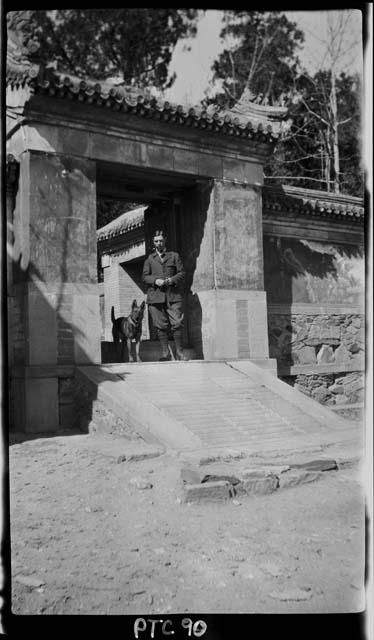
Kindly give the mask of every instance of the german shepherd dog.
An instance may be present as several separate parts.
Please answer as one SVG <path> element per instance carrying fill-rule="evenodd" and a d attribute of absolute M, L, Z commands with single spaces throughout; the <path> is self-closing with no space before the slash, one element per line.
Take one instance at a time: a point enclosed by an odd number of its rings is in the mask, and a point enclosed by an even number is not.
<path fill-rule="evenodd" d="M 138 307 L 137 302 L 134 298 L 131 308 L 130 316 L 115 318 L 114 307 L 113 305 L 111 309 L 112 331 L 113 339 L 114 343 L 122 342 L 121 356 L 124 362 L 124 352 L 125 342 L 127 342 L 129 361 L 141 361 L 139 355 L 140 341 L 142 330 L 142 323 L 144 312 L 145 304 L 144 300 Z M 132 351 L 132 344 L 135 343 L 136 358 L 134 359 Z"/>

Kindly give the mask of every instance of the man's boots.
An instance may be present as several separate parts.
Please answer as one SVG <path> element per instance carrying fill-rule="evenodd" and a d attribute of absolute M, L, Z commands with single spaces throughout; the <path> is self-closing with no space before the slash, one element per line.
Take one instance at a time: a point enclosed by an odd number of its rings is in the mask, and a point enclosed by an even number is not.
<path fill-rule="evenodd" d="M 167 361 L 171 359 L 171 357 L 168 346 L 168 334 L 167 330 L 162 330 L 158 329 L 158 338 L 160 342 L 161 348 L 161 354 L 160 361 Z"/>
<path fill-rule="evenodd" d="M 178 360 L 182 360 L 187 361 L 188 359 L 187 355 L 184 352 L 182 346 L 182 329 L 179 328 L 174 331 L 173 335 L 175 344 L 176 352 L 176 359 Z"/>

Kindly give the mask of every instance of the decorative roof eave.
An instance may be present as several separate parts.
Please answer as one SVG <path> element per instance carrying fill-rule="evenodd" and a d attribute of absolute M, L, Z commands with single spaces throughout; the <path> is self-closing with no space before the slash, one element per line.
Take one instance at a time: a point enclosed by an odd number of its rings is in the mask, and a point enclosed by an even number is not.
<path fill-rule="evenodd" d="M 144 220 L 134 223 L 128 225 L 128 226 L 120 229 L 114 230 L 111 232 L 104 233 L 100 233 L 100 230 L 97 231 L 97 241 L 100 242 L 111 239 L 119 237 L 125 235 L 131 231 L 144 227 Z"/>
<path fill-rule="evenodd" d="M 103 241 L 119 237 L 137 229 L 144 227 L 144 212 L 147 207 L 142 207 L 127 212 L 121 215 L 106 225 L 97 230 L 96 234 L 98 243 Z"/>
<path fill-rule="evenodd" d="M 250 91 L 246 86 L 239 100 L 233 107 L 222 112 L 222 115 L 226 115 L 237 120 L 241 123 L 250 121 L 254 124 L 271 126 L 272 133 L 278 137 L 281 131 L 288 113 L 288 107 L 281 105 L 271 105 L 257 104 L 254 100 L 255 96 Z"/>
<path fill-rule="evenodd" d="M 151 95 L 149 91 L 142 91 L 129 87 L 120 87 L 105 83 L 98 83 L 91 79 L 83 80 L 71 75 L 63 75 L 52 69 L 29 63 L 15 64 L 11 62 L 7 67 L 7 86 L 14 90 L 28 86 L 30 93 L 64 99 L 111 110 L 116 112 L 131 114 L 153 120 L 226 135 L 235 138 L 258 141 L 274 145 L 280 134 L 279 115 L 279 108 L 254 106 L 245 113 L 241 109 L 239 100 L 239 110 L 223 111 L 215 108 L 211 109 L 200 106 L 191 107 L 186 105 L 174 104 Z"/>
<path fill-rule="evenodd" d="M 263 190 L 263 208 L 265 213 L 277 213 L 295 215 L 303 215 L 321 218 L 336 219 L 356 224 L 363 224 L 364 220 L 364 211 L 363 200 L 360 198 L 338 194 L 333 194 L 326 192 L 282 185 L 273 187 L 265 186 Z"/>

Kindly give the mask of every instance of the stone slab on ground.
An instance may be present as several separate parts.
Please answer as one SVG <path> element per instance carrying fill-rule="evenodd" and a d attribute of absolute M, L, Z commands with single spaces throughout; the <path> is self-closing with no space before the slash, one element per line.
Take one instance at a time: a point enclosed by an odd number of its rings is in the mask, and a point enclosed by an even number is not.
<path fill-rule="evenodd" d="M 267 495 L 272 493 L 278 489 L 279 485 L 279 478 L 275 474 L 271 474 L 263 477 L 256 476 L 252 477 L 248 477 L 242 481 L 239 485 L 235 487 L 238 495 Z"/>
<path fill-rule="evenodd" d="M 272 465 L 252 467 L 245 466 L 246 461 L 207 465 L 201 467 L 184 465 L 180 471 L 184 500 L 190 502 L 203 502 L 209 500 L 225 500 L 238 496 L 268 495 L 278 490 L 313 482 L 320 479 L 328 471 L 338 470 L 338 466 L 335 460 L 314 459 L 294 466 L 284 465 Z M 223 491 L 222 487 L 227 487 Z"/>
<path fill-rule="evenodd" d="M 183 502 L 198 502 L 208 500 L 210 501 L 223 500 L 233 497 L 232 489 L 230 483 L 225 481 L 218 481 L 209 483 L 201 484 L 185 485 L 183 493 Z"/>
<path fill-rule="evenodd" d="M 160 456 L 165 453 L 166 449 L 161 446 L 155 446 L 140 440 L 134 441 L 128 440 L 124 437 L 104 434 L 81 434 L 83 435 L 73 437 L 68 446 L 83 448 L 95 451 L 100 454 L 114 459 L 118 462 L 132 462 L 139 461 Z"/>
<path fill-rule="evenodd" d="M 303 447 L 296 449 L 292 447 L 273 450 L 266 450 L 253 452 L 249 450 L 235 451 L 226 449 L 185 452 L 181 452 L 178 456 L 180 460 L 187 465 L 199 467 L 211 467 L 224 464 L 232 464 L 234 463 L 251 467 L 275 466 L 280 467 L 289 466 L 295 464 L 309 463 L 311 461 L 316 459 L 323 461 L 334 459 L 338 465 L 356 463 L 363 459 L 364 455 L 364 450 L 353 442 L 348 443 L 333 443 L 332 445 Z"/>
<path fill-rule="evenodd" d="M 312 482 L 321 479 L 323 473 L 319 471 L 295 470 L 291 470 L 284 474 L 280 477 L 280 481 L 279 488 L 282 489 L 293 487 Z"/>
<path fill-rule="evenodd" d="M 303 469 L 311 471 L 325 471 L 336 470 L 338 467 L 336 460 L 332 459 L 316 459 L 305 462 L 292 464 L 291 467 L 293 469 Z"/>

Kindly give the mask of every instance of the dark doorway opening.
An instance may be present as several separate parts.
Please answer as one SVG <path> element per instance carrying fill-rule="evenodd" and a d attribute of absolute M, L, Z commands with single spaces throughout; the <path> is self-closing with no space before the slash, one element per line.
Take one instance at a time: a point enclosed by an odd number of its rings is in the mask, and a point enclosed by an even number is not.
<path fill-rule="evenodd" d="M 180 253 L 186 269 L 184 340 L 185 346 L 195 350 L 195 357 L 201 357 L 201 314 L 196 314 L 196 297 L 190 292 L 206 216 L 206 208 L 201 197 L 202 184 L 207 185 L 208 181 L 196 176 L 144 169 L 109 163 L 99 163 L 97 170 L 98 278 L 100 293 L 100 306 L 102 325 L 102 362 L 122 362 L 123 356 L 112 342 L 111 331 L 111 307 L 115 307 L 115 317 L 129 314 L 132 302 L 135 298 L 139 304 L 146 296 L 141 276 L 145 258 L 152 250 L 152 237 L 156 229 L 163 228 L 168 236 L 167 247 Z M 146 312 L 143 329 L 141 352 L 146 360 L 158 360 L 157 336 L 148 312 Z"/>

